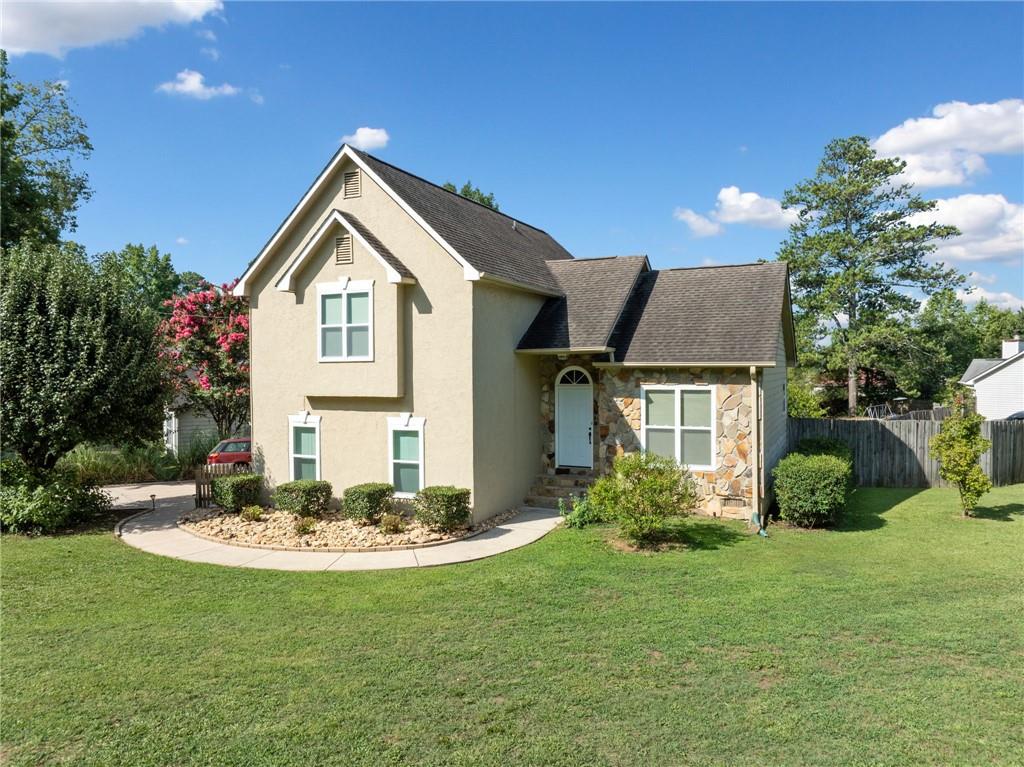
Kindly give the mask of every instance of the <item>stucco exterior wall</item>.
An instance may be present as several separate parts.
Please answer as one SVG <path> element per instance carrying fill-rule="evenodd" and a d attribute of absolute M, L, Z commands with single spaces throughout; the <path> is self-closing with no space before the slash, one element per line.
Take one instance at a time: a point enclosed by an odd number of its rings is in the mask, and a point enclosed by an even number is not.
<path fill-rule="evenodd" d="M 350 485 L 370 481 L 389 481 L 387 417 L 405 413 L 425 418 L 423 448 L 425 484 L 450 484 L 473 488 L 473 408 L 452 405 L 472 402 L 472 284 L 464 280 L 462 267 L 367 176 L 362 177 L 362 196 L 343 200 L 340 171 L 285 237 L 252 282 L 251 341 L 254 460 L 272 485 L 289 480 L 289 415 L 305 409 L 321 417 L 321 476 L 333 484 L 336 496 Z M 317 282 L 335 282 L 340 276 L 374 280 L 374 361 L 317 363 Z M 418 283 L 401 286 L 387 283 L 383 267 L 355 242 L 353 265 L 335 266 L 333 256 L 334 231 L 296 277 L 296 294 L 274 290 L 274 284 L 333 208 L 353 213 L 415 274 Z"/>
<path fill-rule="evenodd" d="M 536 315 L 544 299 L 536 295 L 476 281 L 473 294 L 473 399 L 462 404 L 473 409 L 474 438 L 473 460 L 474 468 L 476 516 L 486 517 L 503 510 L 521 505 L 540 468 L 538 452 L 541 436 L 536 412 L 541 391 L 537 357 L 515 354 L 514 349 Z"/>

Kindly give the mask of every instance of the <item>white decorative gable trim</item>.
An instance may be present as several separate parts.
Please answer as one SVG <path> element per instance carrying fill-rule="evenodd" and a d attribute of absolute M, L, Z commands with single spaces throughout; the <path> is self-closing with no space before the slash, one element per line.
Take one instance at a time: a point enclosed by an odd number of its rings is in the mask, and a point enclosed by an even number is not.
<path fill-rule="evenodd" d="M 403 277 L 360 233 L 348 220 L 341 211 L 334 210 L 323 222 L 295 259 L 274 287 L 279 291 L 293 292 L 295 288 L 295 276 L 326 237 L 335 224 L 342 226 L 347 232 L 383 266 L 389 283 L 415 283 L 414 279 L 410 277 Z"/>
<path fill-rule="evenodd" d="M 246 270 L 232 291 L 235 296 L 249 295 L 249 281 L 293 224 L 306 210 L 311 201 L 337 168 L 345 159 L 349 159 L 381 188 L 457 262 L 462 266 L 466 280 L 479 280 L 484 276 L 473 267 L 418 214 L 387 185 L 349 146 L 345 145 L 334 156 L 292 211 Z"/>

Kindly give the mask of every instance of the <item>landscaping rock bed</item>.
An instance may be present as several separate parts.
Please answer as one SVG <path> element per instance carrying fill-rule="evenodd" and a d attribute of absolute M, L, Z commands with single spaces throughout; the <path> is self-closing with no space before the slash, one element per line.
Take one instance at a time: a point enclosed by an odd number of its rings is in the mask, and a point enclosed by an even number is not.
<path fill-rule="evenodd" d="M 185 512 L 178 520 L 179 527 L 202 537 L 239 545 L 279 548 L 360 551 L 423 547 L 452 541 L 471 536 L 490 529 L 515 515 L 517 510 L 509 510 L 476 525 L 448 533 L 429 529 L 412 519 L 406 519 L 406 527 L 402 532 L 390 534 L 383 532 L 378 526 L 361 524 L 336 513 L 317 519 L 313 532 L 301 536 L 295 529 L 297 514 L 270 509 L 265 510 L 260 521 L 245 521 L 237 514 L 226 513 L 218 509 Z"/>

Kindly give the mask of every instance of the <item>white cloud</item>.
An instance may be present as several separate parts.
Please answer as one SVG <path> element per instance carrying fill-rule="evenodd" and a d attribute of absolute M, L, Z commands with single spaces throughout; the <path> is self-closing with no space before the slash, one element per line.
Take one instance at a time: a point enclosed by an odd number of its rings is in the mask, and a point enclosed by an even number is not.
<path fill-rule="evenodd" d="M 899 156 L 908 163 L 903 175 L 907 181 L 921 187 L 962 185 L 972 177 L 988 170 L 983 154 L 1014 154 L 1024 151 L 1024 99 L 1006 99 L 993 103 L 947 102 L 934 107 L 931 117 L 913 118 L 886 132 L 873 142 L 880 155 L 886 157 Z"/>
<path fill-rule="evenodd" d="M 674 218 L 687 224 L 695 237 L 706 237 L 718 235 L 723 231 L 723 227 L 718 223 L 690 209 L 684 208 L 676 208 L 673 214 Z"/>
<path fill-rule="evenodd" d="M 109 1 L 85 0 L 81 2 L 8 2 L 3 6 L 4 47 L 10 54 L 41 53 L 60 58 L 70 49 L 97 45 L 132 38 L 147 27 L 160 27 L 169 23 L 187 24 L 200 20 L 209 14 L 223 9 L 222 0 L 162 0 L 149 2 L 142 0 L 123 0 Z"/>
<path fill-rule="evenodd" d="M 379 149 L 386 147 L 390 138 L 388 132 L 382 128 L 359 127 L 354 134 L 346 135 L 341 138 L 342 143 L 348 144 L 363 151 Z"/>
<path fill-rule="evenodd" d="M 208 29 L 201 29 L 196 31 L 196 35 L 202 39 L 212 43 L 217 41 L 217 36 L 212 30 Z"/>
<path fill-rule="evenodd" d="M 764 228 L 785 228 L 797 220 L 796 210 L 784 209 L 778 200 L 751 192 L 742 192 L 736 185 L 721 188 L 718 194 L 715 208 L 705 215 L 688 208 L 676 208 L 673 217 L 687 224 L 695 237 L 705 237 L 718 235 L 724 232 L 724 224 L 747 224 Z"/>
<path fill-rule="evenodd" d="M 175 80 L 163 83 L 157 87 L 157 91 L 203 100 L 207 100 L 222 96 L 233 96 L 241 91 L 238 87 L 226 83 L 216 86 L 206 85 L 204 76 L 197 71 L 186 69 L 177 74 Z"/>
<path fill-rule="evenodd" d="M 177 245 L 184 246 L 189 244 L 189 240 L 184 236 L 180 236 L 176 238 L 175 242 Z"/>
<path fill-rule="evenodd" d="M 974 284 L 994 284 L 997 280 L 996 276 L 983 274 L 976 271 L 972 271 L 967 274 L 967 278 Z"/>
<path fill-rule="evenodd" d="M 220 57 L 220 53 L 217 48 L 209 47 L 205 47 L 200 49 L 200 53 L 213 61 L 218 61 Z"/>
<path fill-rule="evenodd" d="M 910 217 L 910 222 L 916 224 L 927 224 L 933 222 L 957 226 L 962 235 L 940 243 L 934 257 L 938 260 L 971 262 L 988 260 L 1019 263 L 1024 255 L 1024 205 L 1009 202 L 1002 194 L 966 194 L 951 198 L 937 200 L 935 211 L 918 213 Z"/>
<path fill-rule="evenodd" d="M 252 102 L 258 105 L 262 105 L 266 102 L 263 96 L 258 90 L 253 88 L 254 89 L 249 89 L 249 97 Z"/>
<path fill-rule="evenodd" d="M 742 192 L 737 186 L 729 186 L 719 190 L 715 211 L 711 214 L 721 223 L 743 223 L 765 228 L 785 228 L 797 220 L 797 212 L 792 209 L 784 209 L 779 201 L 773 198 L 764 197 L 752 192 Z"/>
<path fill-rule="evenodd" d="M 965 304 L 972 305 L 984 299 L 989 303 L 1004 309 L 1017 310 L 1024 308 L 1024 299 L 1006 291 L 991 291 L 975 285 L 970 293 L 964 290 L 957 291 L 957 295 Z"/>

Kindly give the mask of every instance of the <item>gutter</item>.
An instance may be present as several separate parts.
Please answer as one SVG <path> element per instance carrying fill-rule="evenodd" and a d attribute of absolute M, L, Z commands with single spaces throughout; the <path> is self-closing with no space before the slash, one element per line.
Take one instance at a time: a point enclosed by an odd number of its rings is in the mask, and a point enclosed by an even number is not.
<path fill-rule="evenodd" d="M 743 368 L 748 366 L 759 368 L 771 368 L 776 366 L 775 361 L 755 362 L 746 361 L 740 362 L 728 362 L 716 361 L 712 362 L 698 361 L 634 362 L 598 362 L 594 363 L 594 367 L 665 368 L 671 367 L 692 368 Z"/>
<path fill-rule="evenodd" d="M 753 402 L 751 410 L 752 427 L 751 432 L 752 480 L 752 512 L 751 521 L 759 526 L 759 534 L 766 535 L 766 519 L 762 513 L 761 502 L 762 483 L 761 478 L 761 467 L 763 460 L 761 453 L 761 401 L 760 382 L 756 365 L 749 368 Z"/>
<path fill-rule="evenodd" d="M 477 280 L 500 285 L 506 287 L 536 294 L 552 297 L 563 297 L 563 293 L 540 287 L 519 282 L 496 276 L 492 274 L 477 271 Z"/>

